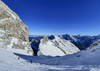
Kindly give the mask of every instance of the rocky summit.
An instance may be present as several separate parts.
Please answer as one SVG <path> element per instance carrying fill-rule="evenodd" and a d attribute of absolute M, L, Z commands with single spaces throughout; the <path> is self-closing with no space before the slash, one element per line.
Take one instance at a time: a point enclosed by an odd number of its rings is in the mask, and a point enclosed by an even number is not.
<path fill-rule="evenodd" d="M 21 20 L 18 15 L 14 12 L 5 4 L 0 0 L 0 47 L 2 48 L 6 48 L 21 49 L 29 51 L 27 52 L 32 52 L 32 50 L 29 43 L 29 40 L 28 36 L 29 38 L 29 33 L 28 28 Z"/>

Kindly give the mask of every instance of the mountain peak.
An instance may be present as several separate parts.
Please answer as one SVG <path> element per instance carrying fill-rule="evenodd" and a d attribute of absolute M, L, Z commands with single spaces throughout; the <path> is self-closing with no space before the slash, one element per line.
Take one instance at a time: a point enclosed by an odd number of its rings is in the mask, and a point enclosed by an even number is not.
<path fill-rule="evenodd" d="M 49 42 L 48 41 L 48 37 L 45 35 L 43 39 L 43 43 Z"/>

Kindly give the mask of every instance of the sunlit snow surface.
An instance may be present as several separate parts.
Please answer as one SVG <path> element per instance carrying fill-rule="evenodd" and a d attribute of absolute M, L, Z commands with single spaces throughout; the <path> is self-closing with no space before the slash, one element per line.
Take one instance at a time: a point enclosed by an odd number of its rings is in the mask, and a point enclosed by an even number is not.
<path fill-rule="evenodd" d="M 35 56 L 33 57 L 29 55 L 26 53 L 25 53 L 21 50 L 16 50 L 12 49 L 12 50 L 0 48 L 0 71 L 100 71 L 100 65 L 81 65 L 81 63 L 78 64 L 80 65 L 73 65 L 75 64 L 71 65 L 63 64 L 65 65 L 61 64 L 60 66 L 59 62 L 60 64 L 59 58 L 63 60 L 60 62 L 65 61 L 65 63 L 70 63 L 72 64 L 72 62 L 67 62 L 68 61 L 63 59 L 64 58 L 62 57 L 48 57 L 50 56 L 46 57 L 47 56 L 41 57 L 35 57 Z M 57 60 L 56 62 L 59 64 L 54 64 L 51 62 L 51 64 L 49 65 L 46 64 L 50 63 L 50 61 L 52 61 L 55 60 L 53 61 Z M 30 59 L 34 60 L 33 61 L 32 64 L 30 63 Z M 20 57 L 19 61 L 18 58 L 18 57 Z M 15 50 L 14 51 L 14 52 L 11 51 Z M 71 59 L 70 57 L 69 59 Z M 47 61 L 49 60 L 49 62 Z"/>
<path fill-rule="evenodd" d="M 57 36 L 53 36 L 56 38 L 52 40 L 48 40 L 47 42 L 43 43 L 44 39 L 41 39 L 41 44 L 40 42 L 39 49 L 38 56 L 46 55 L 46 56 L 50 55 L 48 56 L 62 56 L 70 54 L 77 53 L 79 51 L 80 51 L 74 44 L 69 41 L 62 39 Z"/>

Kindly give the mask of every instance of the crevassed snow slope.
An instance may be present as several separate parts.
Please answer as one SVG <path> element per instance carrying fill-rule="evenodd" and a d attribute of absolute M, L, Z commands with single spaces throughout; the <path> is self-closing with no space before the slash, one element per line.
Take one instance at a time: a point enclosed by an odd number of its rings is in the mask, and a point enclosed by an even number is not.
<path fill-rule="evenodd" d="M 44 42 L 45 39 L 41 39 L 41 42 L 39 46 L 38 56 L 44 55 L 53 56 L 63 56 L 68 54 L 72 54 L 77 52 L 80 51 L 76 46 L 69 41 L 62 39 L 57 36 L 55 36 L 55 39 L 51 40 L 48 39 L 48 41 Z M 46 39 L 47 41 L 47 38 Z"/>

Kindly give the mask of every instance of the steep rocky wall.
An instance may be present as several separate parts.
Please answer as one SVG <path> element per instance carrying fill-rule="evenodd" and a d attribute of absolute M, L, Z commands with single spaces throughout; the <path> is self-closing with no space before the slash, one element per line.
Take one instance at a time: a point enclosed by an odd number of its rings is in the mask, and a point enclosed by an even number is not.
<path fill-rule="evenodd" d="M 6 5 L 0 0 L 0 47 L 3 48 L 8 48 L 8 45 L 11 45 L 11 43 L 13 43 L 12 46 L 10 46 L 11 48 L 20 49 L 27 50 L 28 52 L 32 52 L 32 50 L 29 43 L 29 33 L 28 28 L 21 20 L 16 13 L 15 13 Z M 12 42 L 13 37 L 15 39 L 17 39 L 16 43 L 14 40 Z"/>

